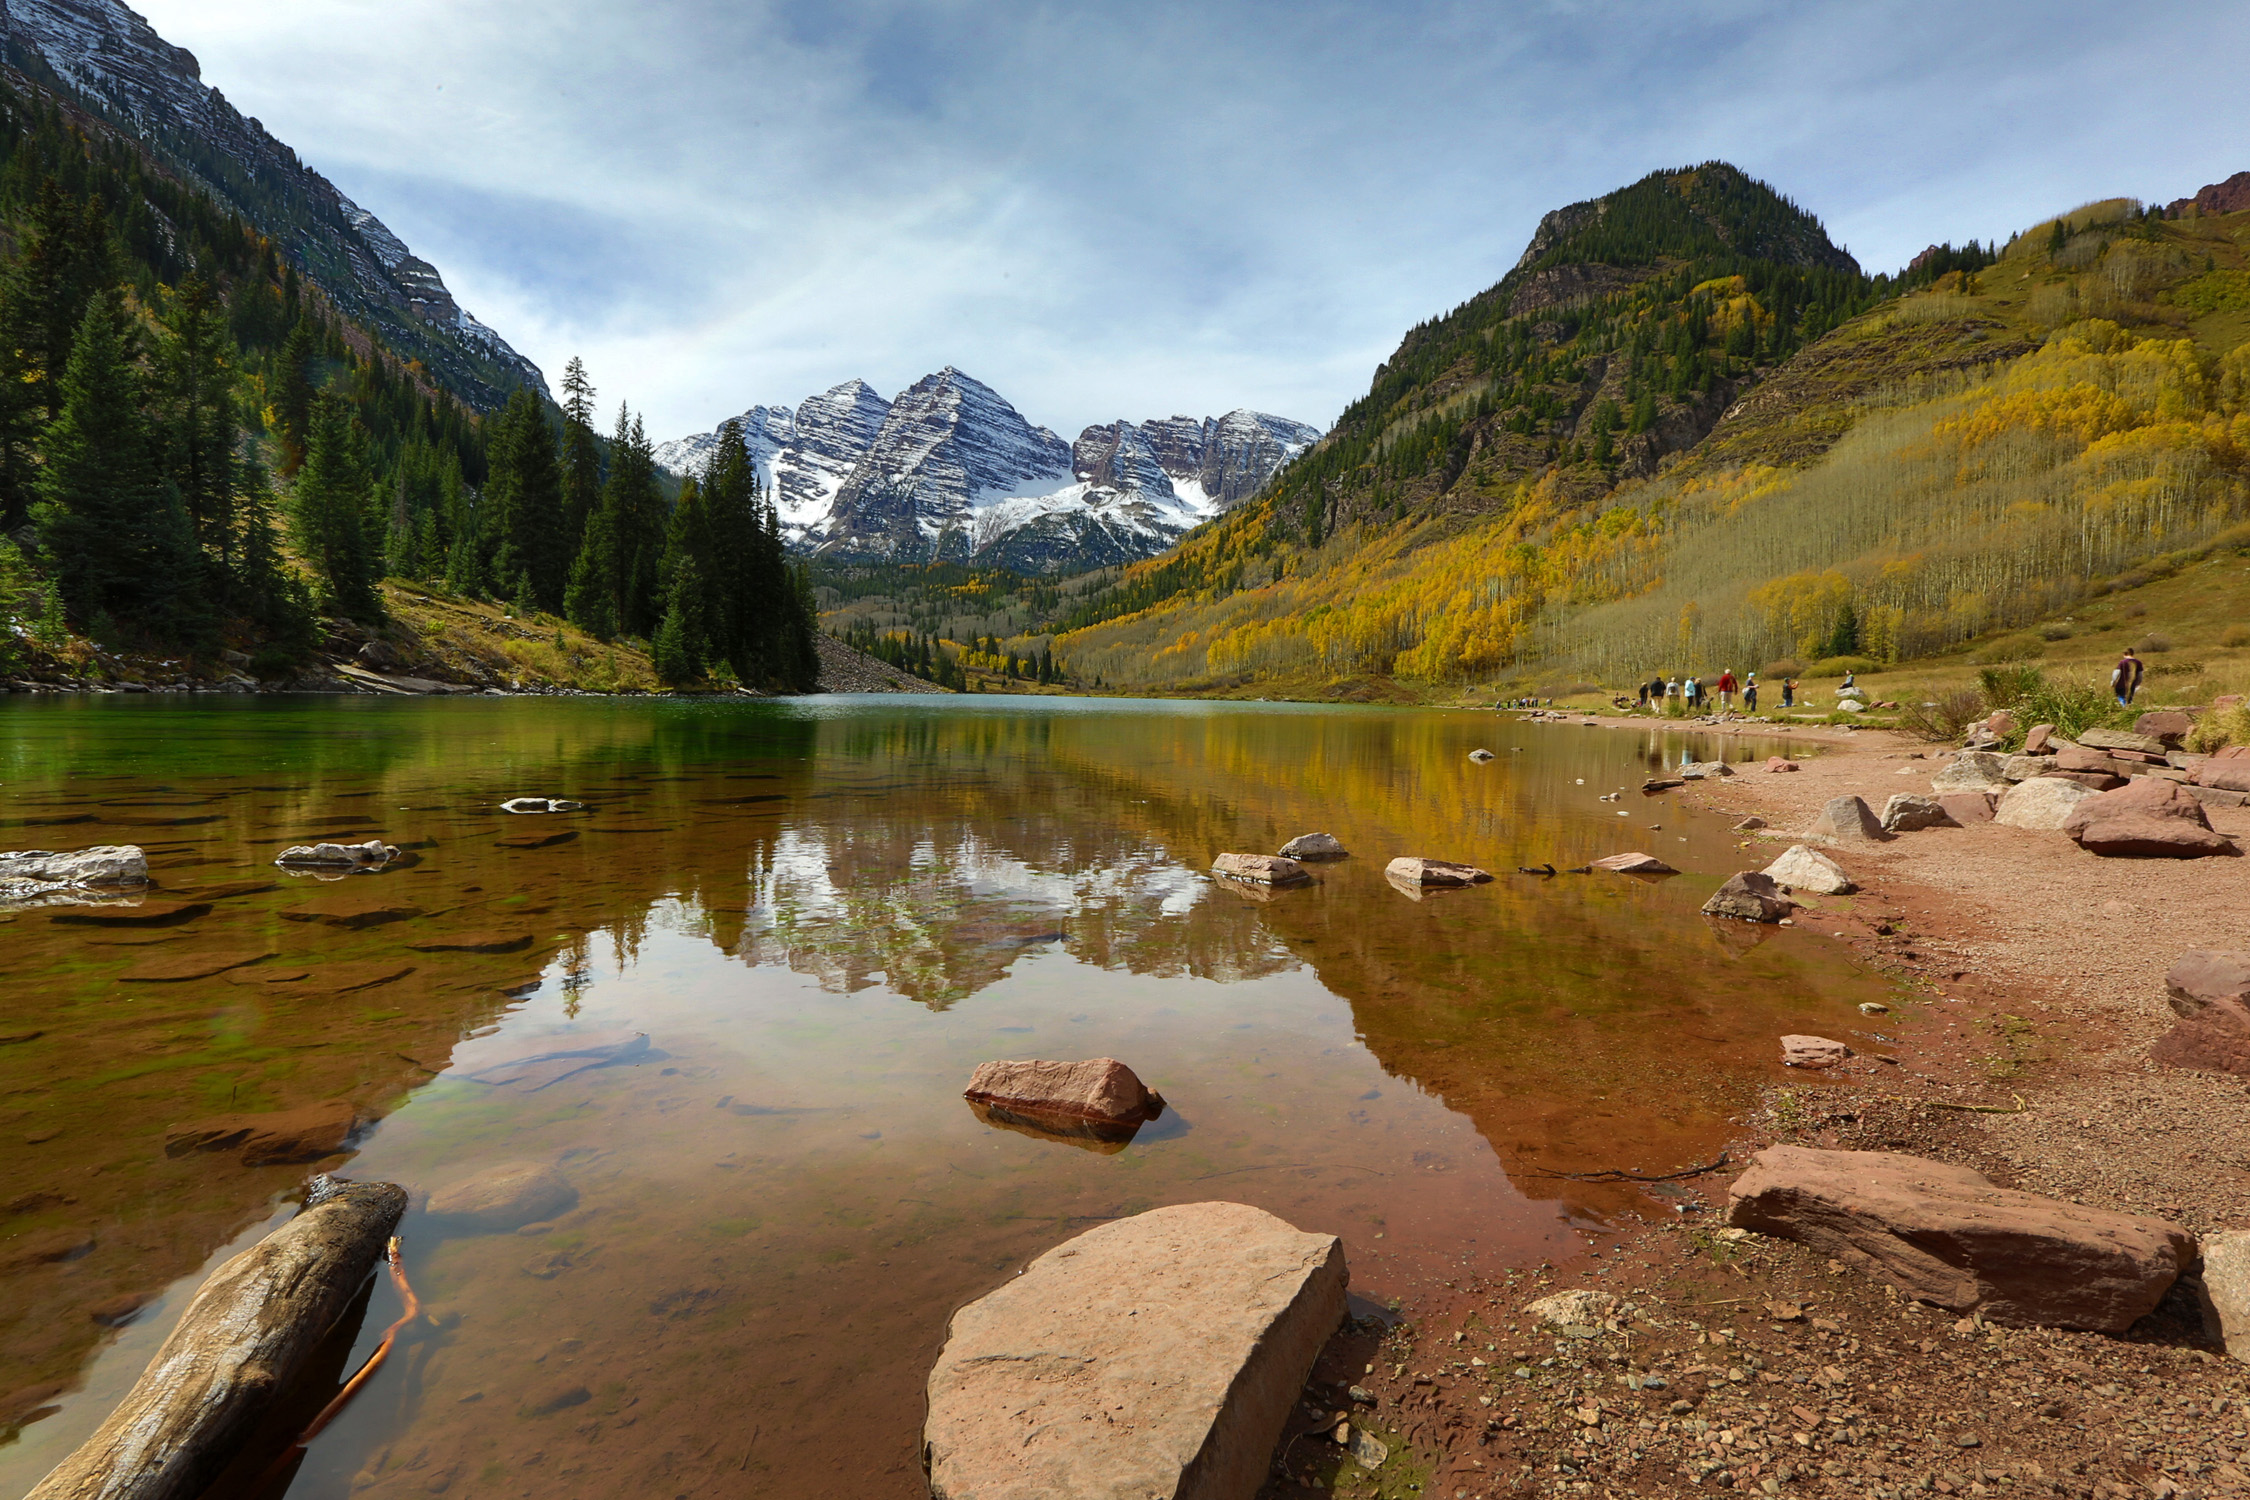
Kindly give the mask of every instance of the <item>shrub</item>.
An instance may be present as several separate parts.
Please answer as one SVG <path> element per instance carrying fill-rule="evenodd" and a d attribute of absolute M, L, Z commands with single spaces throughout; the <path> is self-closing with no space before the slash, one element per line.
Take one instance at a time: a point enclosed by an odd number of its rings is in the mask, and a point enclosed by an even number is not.
<path fill-rule="evenodd" d="M 2118 720 L 2129 721 L 2129 711 L 2118 710 L 2104 682 L 2096 680 L 2063 683 L 2052 681 L 2034 667 L 2001 667 L 1986 669 L 1981 678 L 1987 700 L 1995 707 L 2007 708 L 2025 728 L 2034 723 L 2052 723 L 2063 736 L 2074 738 L 2086 729 Z"/>
<path fill-rule="evenodd" d="M 1842 677 L 1848 672 L 1863 675 L 1869 675 L 1881 671 L 1882 664 L 1872 659 L 1858 656 L 1836 656 L 1815 661 L 1806 670 L 1804 676 L 1814 678 Z"/>
<path fill-rule="evenodd" d="M 2137 619 L 2143 617 L 2147 613 L 2145 604 L 2135 602 L 2125 606 L 2119 611 L 2122 617 L 2130 619 Z"/>
<path fill-rule="evenodd" d="M 285 648 L 275 645 L 267 645 L 253 655 L 248 668 L 250 675 L 262 681 L 277 679 L 290 675 L 297 666 L 297 656 Z"/>
<path fill-rule="evenodd" d="M 2055 642 L 2070 639 L 2075 633 L 2074 627 L 2068 622 L 2049 622 L 2038 627 L 2038 635 L 2047 642 Z"/>
<path fill-rule="evenodd" d="M 2197 753 L 2209 753 L 2231 744 L 2250 744 L 2250 705 L 2235 705 L 2223 711 L 2203 715 L 2198 720 L 2187 741 L 2187 748 Z"/>
<path fill-rule="evenodd" d="M 2172 643 L 2167 636 L 2160 633 L 2150 633 L 2134 644 L 2134 648 L 2137 653 L 2148 654 L 2169 652 L 2172 648 Z"/>
<path fill-rule="evenodd" d="M 1972 655 L 1971 660 L 1979 664 L 2004 663 L 2033 660 L 2044 654 L 2045 642 L 2038 636 L 2026 632 L 2003 637 L 1987 644 Z"/>
<path fill-rule="evenodd" d="M 2220 636 L 2220 644 L 2227 647 L 2238 647 L 2250 645 L 2250 625 L 2236 624 L 2227 627 Z"/>
<path fill-rule="evenodd" d="M 1781 658 L 1766 664 L 1761 670 L 1760 677 L 1773 679 L 1777 684 L 1782 678 L 1795 677 L 1802 678 L 1805 674 L 1802 664 L 1796 658 Z"/>
<path fill-rule="evenodd" d="M 1994 708 L 2009 707 L 2038 691 L 2045 682 L 2044 674 L 2035 666 L 1989 667 L 1978 675 L 1984 701 Z"/>
<path fill-rule="evenodd" d="M 1972 724 L 1987 716 L 1985 695 L 1976 689 L 1958 688 L 1939 692 L 1933 701 L 1908 705 L 1899 715 L 1899 728 L 1929 742 L 1948 742 L 1960 739 Z"/>

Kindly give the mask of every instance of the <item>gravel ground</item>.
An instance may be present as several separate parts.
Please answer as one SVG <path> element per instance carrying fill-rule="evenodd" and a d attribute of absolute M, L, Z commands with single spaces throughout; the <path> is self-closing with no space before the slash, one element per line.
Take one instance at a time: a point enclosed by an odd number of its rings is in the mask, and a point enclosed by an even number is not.
<path fill-rule="evenodd" d="M 1264 1496 L 1688 1495 L 1718 1489 L 1805 1496 L 2040 1495 L 2208 1500 L 2250 1494 L 2250 1374 L 2205 1333 L 2186 1287 L 2124 1336 L 1990 1327 L 1908 1301 L 1799 1245 L 1724 1230 L 1725 1176 L 1651 1196 L 1645 1214 L 1575 1260 L 1495 1284 L 1461 1284 L 1453 1301 L 1386 1330 L 1359 1324 L 1326 1351 Z M 2199 1232 L 2250 1226 L 2250 1090 L 2241 1078 L 2158 1067 L 2145 1050 L 2170 1025 L 2162 974 L 2186 948 L 2250 946 L 2250 866 L 2235 860 L 2105 861 L 2054 835 L 1989 825 L 1913 833 L 1881 845 L 1828 850 L 1864 888 L 1856 897 L 1818 899 L 1798 920 L 1843 941 L 1953 1023 L 1893 1063 L 1861 1055 L 1833 1075 L 1773 1089 L 1744 1127 L 1732 1160 L 1772 1142 L 1900 1151 L 1967 1164 L 2005 1185 L 2175 1221 Z M 1927 790 L 1937 767 L 1918 744 L 1881 733 L 1832 731 L 1792 737 L 1826 743 L 1793 774 L 1748 773 L 1670 793 L 1772 824 L 1744 841 L 1743 868 L 1769 864 L 1830 797 Z M 1604 1325 L 1540 1328 L 1521 1311 L 1531 1299 L 1564 1287 L 1605 1287 L 1623 1300 Z M 1371 1470 L 1332 1437 L 1339 1416 L 1388 1448 Z M 2209 810 L 2213 826 L 2250 849 L 2250 810 Z"/>

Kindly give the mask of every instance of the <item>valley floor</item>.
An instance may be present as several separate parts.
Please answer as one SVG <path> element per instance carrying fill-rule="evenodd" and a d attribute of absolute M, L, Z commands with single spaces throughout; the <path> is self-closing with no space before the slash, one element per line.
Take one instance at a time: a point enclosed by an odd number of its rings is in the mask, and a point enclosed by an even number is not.
<path fill-rule="evenodd" d="M 1347 1409 L 1395 1453 L 1372 1473 L 1346 1460 L 1307 1412 L 1264 1496 L 1686 1495 L 1715 1489 L 1814 1496 L 1999 1495 L 2214 1497 L 2250 1493 L 2250 1372 L 2208 1336 L 2183 1292 L 2122 1336 L 1993 1327 L 1909 1302 L 1797 1244 L 1725 1231 L 1725 1169 L 1652 1191 L 1644 1221 L 1623 1223 L 1584 1260 L 1498 1281 L 1445 1287 L 1389 1334 L 1349 1330 L 1332 1344 L 1303 1399 L 1308 1407 Z M 2212 1230 L 2250 1226 L 2250 1100 L 2237 1077 L 2159 1067 L 2146 1049 L 2170 1024 L 2163 973 L 2188 948 L 2238 948 L 2250 923 L 2250 885 L 2238 860 L 2102 860 L 2056 835 L 1990 825 L 1918 832 L 1837 855 L 1863 891 L 1811 900 L 1798 922 L 1833 935 L 1898 985 L 1897 1005 L 1926 1011 L 1914 1042 L 1893 1041 L 1877 1016 L 1845 1038 L 1864 1053 L 1828 1075 L 1785 1074 L 1781 1068 L 1728 1158 L 1733 1166 L 1770 1143 L 1898 1151 L 1968 1164 L 2003 1185 Z M 1804 826 L 1829 797 L 1921 790 L 1934 767 L 1918 745 L 1883 733 L 1833 731 L 1833 746 L 1792 775 L 1747 774 L 1677 792 L 1723 813 L 1764 816 L 1778 831 Z M 1630 1310 L 1584 1338 L 1564 1336 L 1521 1315 L 1526 1301 L 1569 1286 L 1608 1289 Z M 1743 836 L 1742 867 L 1762 868 L 1791 842 L 1772 834 Z M 2250 809 L 2209 809 L 2213 826 L 2250 848 Z"/>

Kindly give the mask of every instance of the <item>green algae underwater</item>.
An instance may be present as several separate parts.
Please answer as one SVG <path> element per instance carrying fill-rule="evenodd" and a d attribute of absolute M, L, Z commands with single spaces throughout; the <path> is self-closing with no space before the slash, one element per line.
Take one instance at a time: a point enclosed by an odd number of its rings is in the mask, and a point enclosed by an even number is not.
<path fill-rule="evenodd" d="M 920 1495 L 921 1385 L 952 1313 L 1073 1232 L 1166 1203 L 1232 1198 L 1344 1239 L 1356 1297 L 1410 1311 L 1452 1278 L 1570 1257 L 1588 1229 L 1671 1201 L 1565 1175 L 1619 1168 L 1662 1173 L 1710 1159 L 1775 1063 L 1779 1032 L 1850 1032 L 1886 986 L 1813 933 L 1716 922 L 1696 910 L 1720 880 L 1751 863 L 1719 817 L 1636 791 L 1652 768 L 1723 753 L 1689 734 L 1522 723 L 1488 713 L 1180 702 L 906 697 L 716 701 L 594 699 L 85 699 L 0 702 L 0 849 L 142 844 L 156 885 L 130 903 L 0 911 L 0 1127 L 0 1488 L 19 1493 L 101 1422 L 214 1264 L 285 1219 L 309 1171 L 400 1182 L 417 1196 L 401 1231 L 408 1275 L 432 1315 L 309 1451 L 290 1495 Z M 1126 1143 L 1053 1136 L 978 1114 L 959 1091 L 986 1058 L 1107 1056 L 1127 1060 L 1171 1107 Z M 340 1101 L 363 1123 L 335 1157 L 249 1167 L 228 1152 L 167 1153 L 167 1132 L 202 1119 Z M 510 1162 L 558 1168 L 575 1203 L 515 1232 L 468 1233 L 423 1211 L 428 1192 Z M 1268 852 L 1317 829 L 1354 852 L 1301 890 L 1246 888 L 1204 874 L 1220 851 Z M 378 838 L 404 851 L 381 873 L 308 878 L 270 863 L 291 842 Z M 1382 875 L 1400 853 L 1479 863 L 1493 884 L 1410 896 Z M 1658 854 L 1681 876 L 1522 875 L 1631 849 Z M 386 1281 L 333 1353 L 354 1368 L 397 1312 Z M 502 1064 L 646 1036 L 583 1068 Z M 498 804 L 517 795 L 578 799 L 579 812 L 514 817 Z"/>

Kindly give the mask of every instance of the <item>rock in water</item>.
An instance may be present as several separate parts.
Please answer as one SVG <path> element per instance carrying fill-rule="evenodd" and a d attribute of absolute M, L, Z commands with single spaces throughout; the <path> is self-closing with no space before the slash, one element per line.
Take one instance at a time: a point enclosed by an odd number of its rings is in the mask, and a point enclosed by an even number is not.
<path fill-rule="evenodd" d="M 377 839 L 361 844 L 340 845 L 332 843 L 292 846 L 284 850 L 274 861 L 276 865 L 337 868 L 375 868 L 387 863 L 398 855 L 398 849 Z"/>
<path fill-rule="evenodd" d="M 70 852 L 34 851 L 0 853 L 0 887 L 16 881 L 58 885 L 140 885 L 148 882 L 148 868 L 143 850 L 138 846 L 96 846 Z"/>
<path fill-rule="evenodd" d="M 1648 854 L 1639 852 L 1627 852 L 1591 861 L 1591 869 L 1618 873 L 1648 875 L 1667 875 L 1679 873 L 1676 869 Z"/>
<path fill-rule="evenodd" d="M 931 1493 L 938 1500 L 1250 1500 L 1265 1478 L 1286 1419 L 1324 1343 L 1342 1321 L 1348 1277 L 1341 1245 L 1335 1236 L 1302 1233 L 1278 1218 L 1246 1205 L 1212 1202 L 1161 1208 L 1091 1230 L 1041 1255 L 1020 1275 L 954 1314 L 945 1346 L 929 1378 L 924 1450 Z"/>
<path fill-rule="evenodd" d="M 1761 1152 L 1730 1189 L 1729 1224 L 1802 1242 L 1920 1300 L 2005 1324 L 2067 1327 L 2119 1333 L 2151 1311 L 2197 1254 L 2194 1235 L 2165 1221 L 2095 1209 L 1996 1186 L 1969 1168 L 1888 1152 L 1830 1151 L 1777 1145 Z"/>
<path fill-rule="evenodd" d="M 1895 794 L 1887 800 L 1880 817 L 1881 827 L 1890 832 L 1919 831 L 1935 827 L 1959 826 L 1942 801 L 1935 797 L 1901 793 Z"/>
<path fill-rule="evenodd" d="M 309 1162 L 343 1151 L 358 1121 L 354 1107 L 348 1101 L 330 1101 L 290 1110 L 223 1115 L 167 1130 L 165 1142 L 166 1155 L 176 1157 L 191 1153 L 240 1150 L 244 1166 Z"/>
<path fill-rule="evenodd" d="M 974 1102 L 1032 1114 L 1044 1114 L 1119 1124 L 1135 1123 L 1155 1117 L 1164 1108 L 1160 1096 L 1147 1089 L 1131 1068 L 1112 1057 L 1080 1061 L 988 1061 L 978 1066 L 963 1096 Z"/>
<path fill-rule="evenodd" d="M 500 804 L 500 810 L 514 814 L 535 814 L 564 813 L 582 810 L 583 802 L 566 799 L 553 799 L 527 796 L 514 798 Z"/>
<path fill-rule="evenodd" d="M 1763 874 L 1784 888 L 1833 895 L 1851 894 L 1858 889 L 1843 869 L 1831 858 L 1807 846 L 1799 845 L 1792 847 L 1764 870 Z"/>
<path fill-rule="evenodd" d="M 1852 1049 L 1844 1043 L 1821 1037 L 1802 1034 L 1792 1034 L 1781 1037 L 1784 1066 L 1818 1070 L 1836 1066 L 1854 1055 Z"/>
<path fill-rule="evenodd" d="M 2097 794 L 2091 789 L 2055 776 L 2041 776 L 2014 786 L 2001 795 L 1995 808 L 1993 821 L 1999 824 L 2039 831 L 2059 831 L 2076 804 Z"/>
<path fill-rule="evenodd" d="M 1480 748 L 1469 752 L 1469 757 L 1472 761 L 1481 762 L 1491 761 L 1496 758 L 1493 752 Z"/>
<path fill-rule="evenodd" d="M 1488 882 L 1493 878 L 1489 873 L 1477 867 L 1423 857 L 1403 856 L 1392 860 L 1386 868 L 1386 875 L 1408 884 L 1421 886 L 1455 887 Z"/>
<path fill-rule="evenodd" d="M 1222 853 L 1215 858 L 1212 868 L 1214 874 L 1258 884 L 1282 886 L 1308 883 L 1312 877 L 1294 858 L 1245 853 Z"/>
<path fill-rule="evenodd" d="M 2237 1360 L 2250 1362 L 2250 1231 L 2234 1230 L 2214 1234 L 2202 1240 L 2202 1309 L 2207 1332 L 2223 1342 L 2229 1354 Z"/>
<path fill-rule="evenodd" d="M 1857 796 L 1843 796 L 1829 800 L 1803 836 L 1847 842 L 1881 841 L 1890 837 L 1884 830 L 1878 817 L 1863 799 Z"/>
<path fill-rule="evenodd" d="M 1298 861 L 1317 861 L 1348 858 L 1348 852 L 1338 839 L 1323 832 L 1304 834 L 1292 839 L 1278 851 L 1280 857 Z"/>
<path fill-rule="evenodd" d="M 1796 909 L 1796 904 L 1783 895 L 1772 878 L 1762 872 L 1741 872 L 1729 879 L 1701 908 L 1703 914 L 1762 923 L 1778 923 Z"/>
<path fill-rule="evenodd" d="M 2211 828 L 2201 803 L 2176 783 L 2145 776 L 2126 786 L 2085 799 L 2071 809 L 2061 828 L 2077 845 L 2098 855 L 2113 857 L 2190 858 L 2239 852 L 2232 842 Z"/>
<path fill-rule="evenodd" d="M 579 1194 L 555 1167 L 538 1163 L 509 1163 L 486 1169 L 433 1193 L 428 1204 L 429 1214 L 469 1229 L 487 1232 L 503 1232 L 555 1217 L 575 1205 Z"/>

